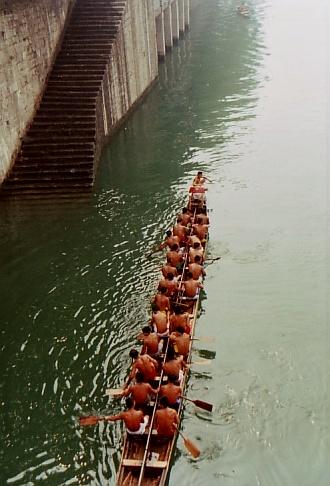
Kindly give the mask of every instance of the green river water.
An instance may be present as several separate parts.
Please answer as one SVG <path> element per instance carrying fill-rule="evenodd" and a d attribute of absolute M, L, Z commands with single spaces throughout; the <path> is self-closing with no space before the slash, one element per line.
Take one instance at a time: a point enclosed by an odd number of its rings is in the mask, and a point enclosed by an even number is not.
<path fill-rule="evenodd" d="M 329 84 L 326 68 L 330 37 L 326 34 L 327 2 L 322 0 L 250 0 L 251 18 L 237 16 L 235 0 L 206 0 L 192 8 L 191 30 L 160 66 L 160 77 L 152 92 L 105 149 L 98 173 L 95 192 L 90 201 L 62 204 L 4 204 L 0 205 L 1 313 L 1 353 L 0 408 L 1 412 L 0 485 L 113 485 L 120 454 L 122 427 L 117 423 L 81 429 L 76 422 L 79 414 L 117 412 L 122 404 L 104 397 L 105 387 L 117 387 L 125 378 L 129 364 L 128 353 L 142 324 L 149 318 L 149 300 L 155 291 L 163 255 L 148 259 L 145 254 L 159 241 L 186 200 L 187 188 L 197 169 L 204 170 L 215 182 L 209 185 L 208 200 L 211 208 L 210 255 L 223 257 L 208 268 L 197 335 L 210 337 L 196 343 L 193 357 L 209 358 L 209 365 L 193 365 L 187 394 L 191 397 L 204 399 L 215 404 L 212 415 L 186 404 L 182 429 L 202 449 L 201 459 L 191 460 L 179 438 L 169 481 L 169 485 L 219 486 L 326 486 L 330 485 L 329 390 L 329 177 L 327 163 Z"/>

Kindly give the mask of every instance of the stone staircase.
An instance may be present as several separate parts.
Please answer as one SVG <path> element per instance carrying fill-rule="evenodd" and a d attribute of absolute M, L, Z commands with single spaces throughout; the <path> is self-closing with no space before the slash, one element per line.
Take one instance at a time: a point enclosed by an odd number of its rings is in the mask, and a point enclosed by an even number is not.
<path fill-rule="evenodd" d="M 97 132 L 97 102 L 100 92 L 105 71 L 126 4 L 126 0 L 76 0 L 65 35 L 47 84 L 40 106 L 32 124 L 22 142 L 21 149 L 14 166 L 1 188 L 1 197 L 16 196 L 38 197 L 42 195 L 59 195 L 77 194 L 92 190 L 96 160 L 99 150 Z"/>

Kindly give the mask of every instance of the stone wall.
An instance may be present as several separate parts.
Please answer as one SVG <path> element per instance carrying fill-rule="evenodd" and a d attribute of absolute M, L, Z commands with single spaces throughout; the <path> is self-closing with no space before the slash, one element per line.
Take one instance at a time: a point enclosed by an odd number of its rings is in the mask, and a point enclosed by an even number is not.
<path fill-rule="evenodd" d="M 46 78 L 53 61 L 69 11 L 74 1 L 69 0 L 0 0 L 0 142 L 0 182 L 3 180 L 9 168 L 13 162 L 20 144 L 20 140 L 32 120 L 41 97 Z"/>
<path fill-rule="evenodd" d="M 103 133 L 106 137 L 114 130 L 156 78 L 158 74 L 158 63 L 153 0 L 129 0 L 115 43 L 112 48 L 111 57 L 105 75 L 103 83 L 100 103 L 103 107 Z"/>

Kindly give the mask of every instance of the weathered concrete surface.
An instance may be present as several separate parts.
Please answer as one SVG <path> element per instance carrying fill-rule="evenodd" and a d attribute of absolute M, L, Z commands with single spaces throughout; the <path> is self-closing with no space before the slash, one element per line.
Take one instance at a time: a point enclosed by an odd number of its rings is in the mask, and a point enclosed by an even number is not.
<path fill-rule="evenodd" d="M 69 10 L 73 4 L 73 0 L 36 0 L 32 1 L 12 0 L 0 0 L 0 141 L 0 183 L 4 178 L 16 155 L 20 144 L 20 138 L 25 132 L 27 126 L 32 120 L 43 89 L 46 78 L 54 59 L 54 57 Z"/>

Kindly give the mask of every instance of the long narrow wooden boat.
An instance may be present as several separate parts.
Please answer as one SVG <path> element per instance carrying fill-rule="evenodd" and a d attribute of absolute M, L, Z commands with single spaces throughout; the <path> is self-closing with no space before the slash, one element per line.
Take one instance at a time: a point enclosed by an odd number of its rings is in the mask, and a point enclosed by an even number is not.
<path fill-rule="evenodd" d="M 125 435 L 121 459 L 116 482 L 117 486 L 164 486 L 167 482 L 178 434 L 178 432 L 171 438 L 163 437 L 159 436 L 153 429 L 153 423 L 155 414 L 157 407 L 158 395 L 154 401 L 149 427 L 143 435 L 131 435 L 127 433 Z M 205 188 L 198 189 L 190 187 L 189 206 L 196 215 L 196 210 L 202 207 L 206 209 Z M 193 301 L 192 308 L 189 316 L 191 329 L 191 337 L 193 337 L 200 303 L 200 294 L 197 300 Z M 181 382 L 183 394 L 187 383 L 189 373 L 189 369 L 187 369 Z M 166 383 L 167 378 L 162 372 L 158 378 L 159 384 Z M 178 413 L 180 423 L 183 410 L 183 401 L 182 399 Z M 191 338 L 188 358 L 188 362 L 191 362 L 192 346 L 192 340 Z M 188 263 L 189 255 L 189 248 L 186 249 L 187 256 L 185 262 L 185 267 Z M 166 360 L 166 351 L 163 359 Z"/>

